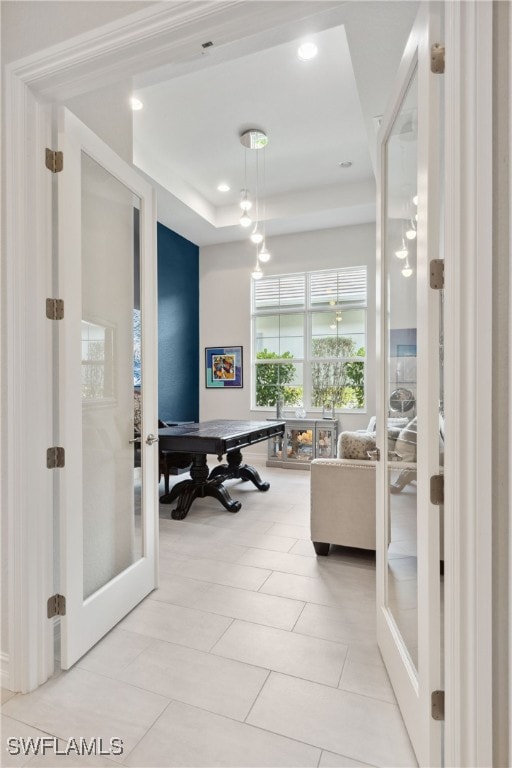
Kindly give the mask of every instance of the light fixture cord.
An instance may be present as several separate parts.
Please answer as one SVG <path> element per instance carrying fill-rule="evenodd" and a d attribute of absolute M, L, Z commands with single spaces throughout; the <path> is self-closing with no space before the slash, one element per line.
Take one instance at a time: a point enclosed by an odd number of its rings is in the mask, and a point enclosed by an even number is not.
<path fill-rule="evenodd" d="M 263 204 L 263 219 L 262 223 L 263 235 L 263 243 L 266 249 L 266 145 L 263 149 Z"/>
<path fill-rule="evenodd" d="M 247 184 L 247 150 L 248 149 L 244 148 L 244 191 L 243 196 L 244 196 L 246 200 L 248 195 Z"/>
<path fill-rule="evenodd" d="M 256 155 L 256 222 L 255 229 L 257 228 L 259 221 L 259 159 L 258 157 L 259 153 L 259 149 L 255 149 Z"/>

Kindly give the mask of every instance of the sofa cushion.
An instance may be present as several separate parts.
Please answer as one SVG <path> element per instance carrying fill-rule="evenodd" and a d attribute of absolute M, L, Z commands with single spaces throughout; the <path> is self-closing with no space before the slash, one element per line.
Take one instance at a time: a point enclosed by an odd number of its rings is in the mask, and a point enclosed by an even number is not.
<path fill-rule="evenodd" d="M 375 449 L 376 445 L 375 436 L 370 434 L 365 433 L 345 431 L 341 433 L 339 443 L 339 458 L 365 460 L 369 459 L 367 452 Z"/>
<path fill-rule="evenodd" d="M 395 444 L 395 450 L 401 456 L 403 461 L 410 462 L 416 462 L 417 427 L 417 419 L 413 418 L 400 432 Z"/>
<path fill-rule="evenodd" d="M 408 417 L 388 417 L 387 422 L 388 429 L 395 429 L 395 428 L 399 430 L 405 427 L 409 421 Z M 366 429 L 366 431 L 371 433 L 376 431 L 376 416 L 372 416 Z"/>

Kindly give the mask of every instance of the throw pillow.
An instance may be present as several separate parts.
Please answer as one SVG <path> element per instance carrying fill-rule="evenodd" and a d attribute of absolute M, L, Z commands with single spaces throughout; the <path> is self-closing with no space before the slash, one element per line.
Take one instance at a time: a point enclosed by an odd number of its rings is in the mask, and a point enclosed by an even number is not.
<path fill-rule="evenodd" d="M 369 460 L 367 452 L 375 449 L 376 445 L 375 439 L 373 435 L 359 433 L 357 432 L 342 432 L 340 436 L 340 458 Z"/>
<path fill-rule="evenodd" d="M 410 462 L 416 462 L 417 425 L 417 420 L 415 417 L 401 431 L 395 443 L 395 449 L 397 453 L 401 455 L 403 461 Z"/>
<path fill-rule="evenodd" d="M 395 451 L 396 442 L 400 435 L 401 429 L 393 427 L 388 429 L 387 433 L 388 435 L 388 451 Z"/>

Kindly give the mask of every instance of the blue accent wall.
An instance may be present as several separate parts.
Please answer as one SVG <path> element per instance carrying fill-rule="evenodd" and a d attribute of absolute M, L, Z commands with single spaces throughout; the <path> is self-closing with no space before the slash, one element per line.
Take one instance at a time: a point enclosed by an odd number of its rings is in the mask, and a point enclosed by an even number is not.
<path fill-rule="evenodd" d="M 199 247 L 159 223 L 157 229 L 158 273 L 158 315 L 159 417 L 165 421 L 199 421 Z"/>

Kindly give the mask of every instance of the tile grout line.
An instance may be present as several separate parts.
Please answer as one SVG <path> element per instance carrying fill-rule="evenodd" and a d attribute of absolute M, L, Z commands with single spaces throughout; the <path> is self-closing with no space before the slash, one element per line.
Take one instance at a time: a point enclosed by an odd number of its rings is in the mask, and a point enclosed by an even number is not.
<path fill-rule="evenodd" d="M 211 654 L 218 657 L 218 654 L 213 653 L 213 650 L 215 647 L 220 641 L 236 620 L 233 617 L 229 624 L 219 637 L 214 642 L 207 652 L 209 654 Z M 212 615 L 216 615 L 218 614 L 214 614 Z M 230 617 L 225 617 L 228 618 Z M 251 665 L 254 666 L 256 665 Z"/>
<path fill-rule="evenodd" d="M 260 586 L 257 591 L 259 593 L 264 594 L 268 594 L 266 593 L 262 593 L 261 591 L 264 586 L 274 573 L 274 572 L 272 569 L 269 574 L 262 584 Z M 276 597 L 281 597 L 278 595 L 272 595 Z"/>
<path fill-rule="evenodd" d="M 153 721 L 149 726 L 145 732 L 129 751 L 126 755 L 123 752 L 123 759 L 120 765 L 126 765 L 126 759 L 131 755 L 141 742 L 148 734 L 149 732 L 160 718 L 175 701 L 174 699 L 168 699 L 168 702 L 161 712 L 157 715 Z"/>
<path fill-rule="evenodd" d="M 268 673 L 265 678 L 248 711 L 243 721 L 246 725 L 252 725 L 246 722 L 251 713 L 258 699 L 261 694 L 263 689 L 269 678 L 272 670 L 268 670 Z"/>
<path fill-rule="evenodd" d="M 290 631 L 294 632 L 295 628 L 305 609 L 308 604 L 308 601 L 304 601 L 304 604 L 293 626 Z M 296 634 L 304 634 L 302 633 L 294 633 Z"/>

